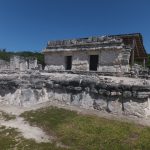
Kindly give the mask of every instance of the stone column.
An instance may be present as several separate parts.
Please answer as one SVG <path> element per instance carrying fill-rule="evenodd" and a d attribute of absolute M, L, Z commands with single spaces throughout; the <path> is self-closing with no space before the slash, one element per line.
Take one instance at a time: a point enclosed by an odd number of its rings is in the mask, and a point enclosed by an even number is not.
<path fill-rule="evenodd" d="M 131 67 L 133 67 L 134 63 L 134 49 L 132 49 L 131 54 Z"/>
<path fill-rule="evenodd" d="M 145 70 L 145 57 L 143 60 L 143 66 Z"/>

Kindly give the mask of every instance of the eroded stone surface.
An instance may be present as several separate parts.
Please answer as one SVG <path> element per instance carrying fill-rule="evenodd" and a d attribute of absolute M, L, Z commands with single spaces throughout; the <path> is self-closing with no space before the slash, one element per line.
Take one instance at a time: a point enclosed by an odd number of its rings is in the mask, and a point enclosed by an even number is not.
<path fill-rule="evenodd" d="M 108 113 L 118 114 L 131 115 L 139 117 L 149 117 L 150 115 L 149 94 L 150 96 L 150 82 L 148 79 L 146 85 L 143 85 L 143 80 L 139 79 L 120 77 L 110 77 L 104 76 L 106 77 L 95 75 L 82 75 L 72 74 L 62 73 L 64 74 L 58 73 L 35 73 L 28 74 L 30 73 L 14 74 L 6 74 L 0 77 L 0 101 L 1 103 L 27 107 L 36 104 L 44 102 L 49 101 L 49 103 L 53 103 L 65 105 L 70 105 L 93 110 L 95 109 L 101 111 L 110 112 Z"/>

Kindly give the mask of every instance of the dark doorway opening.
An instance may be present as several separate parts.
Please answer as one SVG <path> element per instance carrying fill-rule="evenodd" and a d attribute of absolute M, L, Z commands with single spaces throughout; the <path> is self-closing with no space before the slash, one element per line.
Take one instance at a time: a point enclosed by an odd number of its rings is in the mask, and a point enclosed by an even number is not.
<path fill-rule="evenodd" d="M 92 71 L 97 71 L 98 63 L 98 55 L 90 55 L 90 68 L 88 68 Z"/>
<path fill-rule="evenodd" d="M 27 68 L 30 69 L 29 66 L 29 59 L 27 59 Z"/>
<path fill-rule="evenodd" d="M 66 70 L 71 70 L 72 66 L 72 56 L 66 56 Z"/>

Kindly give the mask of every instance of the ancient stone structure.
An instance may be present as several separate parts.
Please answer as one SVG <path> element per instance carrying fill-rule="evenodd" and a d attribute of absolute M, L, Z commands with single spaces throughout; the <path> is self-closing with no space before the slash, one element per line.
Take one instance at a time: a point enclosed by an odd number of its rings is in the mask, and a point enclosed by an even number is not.
<path fill-rule="evenodd" d="M 1 71 L 0 78 L 0 103 L 27 107 L 39 103 L 48 102 L 51 104 L 56 104 L 74 106 L 91 110 L 108 112 L 114 114 L 150 118 L 150 78 L 148 77 L 144 79 L 130 77 L 120 76 L 116 77 L 107 75 L 106 73 L 119 73 L 124 74 L 130 72 L 139 72 L 141 66 L 134 63 L 137 62 L 143 63 L 144 67 L 147 55 L 143 45 L 141 34 L 131 34 L 129 35 L 123 35 L 109 36 L 85 38 L 80 39 L 49 42 L 46 48 L 43 52 L 45 56 L 46 69 L 47 71 L 41 71 L 39 66 L 37 64 L 37 60 L 32 58 L 27 58 L 16 56 L 11 57 L 10 61 L 10 65 L 6 67 L 5 71 Z M 0 65 L 4 68 L 3 61 L 0 61 Z M 105 73 L 103 77 L 100 72 Z"/>
<path fill-rule="evenodd" d="M 105 36 L 99 37 L 95 37 L 83 38 L 71 40 L 53 41 L 49 41 L 46 48 L 43 51 L 45 58 L 46 70 L 55 71 L 62 71 L 66 70 L 77 71 L 86 71 L 109 72 L 129 72 L 131 68 L 134 64 L 134 61 L 143 61 L 145 64 L 145 59 L 148 57 L 144 48 L 141 34 L 127 34 L 127 35 Z"/>
<path fill-rule="evenodd" d="M 4 60 L 0 60 L 0 71 L 6 70 L 10 71 L 8 70 L 13 71 L 23 71 L 37 69 L 41 70 L 41 65 L 39 64 L 37 64 L 37 58 L 29 57 L 15 56 L 16 55 L 12 56 L 11 55 L 10 60 L 9 62 Z"/>
<path fill-rule="evenodd" d="M 10 70 L 15 70 L 24 71 L 34 69 L 38 67 L 37 63 L 37 59 L 35 58 L 29 57 L 27 58 L 19 56 L 12 56 L 10 59 Z"/>
<path fill-rule="evenodd" d="M 145 117 L 150 118 L 150 98 L 149 100 L 150 92 L 150 81 L 141 79 L 125 78 L 105 77 L 94 75 L 84 75 L 52 73 L 35 73 L 29 74 L 23 73 L 21 74 L 8 74 L 0 77 L 0 103 L 21 106 L 31 106 L 38 103 L 42 103 L 47 101 L 51 104 L 56 104 L 76 106 L 82 108 L 107 112 L 120 115 L 124 115 L 140 117 Z"/>
<path fill-rule="evenodd" d="M 10 68 L 10 63 L 4 60 L 0 59 L 0 70 L 9 70 Z"/>

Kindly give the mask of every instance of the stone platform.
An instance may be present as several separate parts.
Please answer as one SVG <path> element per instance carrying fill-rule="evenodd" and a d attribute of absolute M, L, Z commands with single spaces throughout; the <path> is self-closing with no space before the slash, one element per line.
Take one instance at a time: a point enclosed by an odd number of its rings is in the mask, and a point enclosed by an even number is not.
<path fill-rule="evenodd" d="M 10 104 L 16 106 L 24 107 L 33 106 L 36 104 L 46 102 L 58 104 L 58 105 L 73 106 L 90 110 L 96 110 L 113 114 L 122 114 L 128 116 L 133 116 L 146 118 L 150 118 L 150 80 L 136 78 L 120 77 L 102 76 L 94 74 L 92 75 L 84 75 L 64 73 L 49 73 L 34 71 L 36 72 L 19 72 L 21 73 L 13 72 L 8 73 L 4 72 L 0 76 L 0 104 Z"/>

